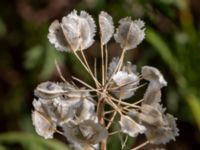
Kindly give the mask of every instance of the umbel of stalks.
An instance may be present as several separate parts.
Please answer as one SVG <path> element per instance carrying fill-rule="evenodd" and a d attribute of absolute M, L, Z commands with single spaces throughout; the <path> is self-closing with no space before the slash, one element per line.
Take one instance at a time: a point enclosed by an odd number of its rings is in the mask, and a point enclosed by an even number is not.
<path fill-rule="evenodd" d="M 79 15 L 75 9 L 71 13 L 63 17 L 61 21 L 56 20 L 50 25 L 49 29 L 48 38 L 51 44 L 55 46 L 56 50 L 69 53 L 73 53 L 81 63 L 93 80 L 96 86 L 92 86 L 78 78 L 72 77 L 73 81 L 66 81 L 56 63 L 56 66 L 63 82 L 55 82 L 47 81 L 42 83 L 37 86 L 34 92 L 35 97 L 33 104 L 34 109 L 32 113 L 32 119 L 35 129 L 38 134 L 46 139 L 53 138 L 54 133 L 58 133 L 64 136 L 70 145 L 72 149 L 79 150 L 98 150 L 96 149 L 106 150 L 107 139 L 113 135 L 118 134 L 124 138 L 123 134 L 130 138 L 134 138 L 141 134 L 146 135 L 146 141 L 133 149 L 137 149 L 149 143 L 154 144 L 166 144 L 171 140 L 175 140 L 179 130 L 176 125 L 176 118 L 166 112 L 161 103 L 161 89 L 168 84 L 159 70 L 154 67 L 144 65 L 138 73 L 136 66 L 129 61 L 124 63 L 124 57 L 127 51 L 132 50 L 138 46 L 145 38 L 145 31 L 144 22 L 139 19 L 133 21 L 129 16 L 120 20 L 118 28 L 115 31 L 112 18 L 108 13 L 102 11 L 99 15 L 99 23 L 101 58 L 101 79 L 97 76 L 96 59 L 94 57 L 94 68 L 90 68 L 89 63 L 85 56 L 84 50 L 90 47 L 94 42 L 94 38 L 96 31 L 96 25 L 93 19 L 86 11 L 81 11 Z M 106 46 L 112 37 L 118 43 L 122 50 L 120 57 L 114 57 L 108 64 L 108 50 Z M 131 102 L 130 101 L 138 90 L 143 86 L 147 87 L 143 97 L 137 101 Z M 126 140 L 122 139 L 122 150 L 126 145 Z M 83 87 L 78 87 L 74 84 L 78 81 Z M 140 84 L 141 80 L 144 80 L 148 83 Z M 105 106 L 110 109 L 105 110 Z"/>

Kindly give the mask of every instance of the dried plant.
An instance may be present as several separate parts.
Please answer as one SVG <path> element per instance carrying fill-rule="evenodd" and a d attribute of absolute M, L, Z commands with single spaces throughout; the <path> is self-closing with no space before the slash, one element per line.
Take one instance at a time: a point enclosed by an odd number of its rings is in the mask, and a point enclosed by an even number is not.
<path fill-rule="evenodd" d="M 143 143 L 132 150 L 138 149 L 149 143 L 156 144 L 165 144 L 171 140 L 175 140 L 175 137 L 178 136 L 178 130 L 176 126 L 176 119 L 170 114 L 165 114 L 165 109 L 161 104 L 161 88 L 168 85 L 158 69 L 148 66 L 143 66 L 140 73 L 137 72 L 136 66 L 128 62 L 124 63 L 124 58 L 126 51 L 136 48 L 143 40 L 145 36 L 144 22 L 141 20 L 132 21 L 130 17 L 119 20 L 119 26 L 114 35 L 114 27 L 112 18 L 107 12 L 101 12 L 99 16 L 99 21 L 101 45 L 101 77 L 100 82 L 97 77 L 97 71 L 96 64 L 93 72 L 90 67 L 83 51 L 93 44 L 96 30 L 95 20 L 86 12 L 82 10 L 78 16 L 76 9 L 69 14 L 62 18 L 61 22 L 56 20 L 50 25 L 48 37 L 49 41 L 54 45 L 57 50 L 73 53 L 78 59 L 91 77 L 95 84 L 95 88 L 76 77 L 72 77 L 73 80 L 82 84 L 82 88 L 77 87 L 74 83 L 66 81 L 62 74 L 57 64 L 56 65 L 63 82 L 56 83 L 48 81 L 38 85 L 34 93 L 37 98 L 33 102 L 34 110 L 32 113 L 32 120 L 37 133 L 47 139 L 52 138 L 54 133 L 56 132 L 66 137 L 72 148 L 78 150 L 95 150 L 97 149 L 106 150 L 107 139 L 114 134 L 124 134 L 134 138 L 139 134 L 145 134 L 147 140 Z M 108 63 L 108 53 L 107 44 L 113 35 L 117 43 L 119 43 L 122 49 L 122 53 L 120 58 L 113 58 L 109 65 Z M 147 80 L 149 83 L 143 98 L 133 103 L 126 102 L 126 99 L 133 97 L 136 91 L 145 85 L 140 83 L 141 80 Z M 118 123 L 120 127 L 116 132 L 111 128 L 114 123 Z M 106 104 L 111 110 L 105 111 Z M 122 150 L 126 144 L 125 140 L 122 146 Z"/>

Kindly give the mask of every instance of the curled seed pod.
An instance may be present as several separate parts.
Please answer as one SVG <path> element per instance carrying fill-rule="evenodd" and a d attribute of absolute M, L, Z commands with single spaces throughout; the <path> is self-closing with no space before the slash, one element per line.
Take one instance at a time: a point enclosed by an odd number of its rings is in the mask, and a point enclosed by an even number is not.
<path fill-rule="evenodd" d="M 166 86 L 167 86 L 167 82 L 166 81 L 161 73 L 157 68 L 149 66 L 143 66 L 142 69 L 142 77 L 147 80 L 151 82 L 151 81 L 155 81 L 159 83 L 160 84 L 160 88 Z"/>
<path fill-rule="evenodd" d="M 162 74 L 161 74 L 159 70 L 153 67 L 148 66 L 144 66 L 143 68 L 142 66 L 142 77 L 146 80 L 150 81 L 150 82 L 146 91 L 144 95 L 144 99 L 143 103 L 147 104 L 154 105 L 160 102 L 161 100 L 161 88 L 167 85 L 167 83 L 164 78 Z"/>

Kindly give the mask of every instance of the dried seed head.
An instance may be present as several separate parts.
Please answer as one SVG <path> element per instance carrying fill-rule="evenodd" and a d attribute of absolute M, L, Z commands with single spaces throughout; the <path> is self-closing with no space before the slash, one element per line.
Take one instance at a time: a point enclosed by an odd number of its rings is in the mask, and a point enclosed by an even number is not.
<path fill-rule="evenodd" d="M 144 22 L 140 20 L 132 21 L 130 17 L 128 17 L 121 19 L 119 22 L 120 25 L 119 26 L 116 33 L 115 33 L 114 37 L 117 43 L 120 43 L 121 47 L 124 50 L 128 50 L 136 48 L 143 40 L 145 37 L 144 28 Z"/>
<path fill-rule="evenodd" d="M 102 11 L 99 16 L 99 21 L 100 31 L 101 37 L 101 41 L 103 45 L 107 44 L 109 40 L 110 40 L 113 35 L 114 31 L 114 27 L 112 17 L 107 13 L 103 11 Z"/>
<path fill-rule="evenodd" d="M 142 100 L 132 104 L 120 101 L 133 96 L 136 90 L 140 88 L 139 84 L 140 78 L 135 66 L 128 62 L 124 65 L 123 62 L 125 51 L 136 48 L 143 40 L 145 36 L 144 29 L 144 22 L 141 20 L 132 21 L 130 17 L 124 18 L 119 21 L 119 26 L 114 36 L 115 40 L 124 50 L 120 58 L 114 58 L 107 68 L 108 55 L 107 50 L 104 46 L 112 38 L 114 31 L 113 21 L 111 16 L 105 12 L 101 12 L 99 16 L 99 23 L 101 40 L 102 68 L 102 82 L 97 81 L 96 68 L 94 74 L 90 69 L 84 53 L 81 58 L 77 53 L 78 50 L 85 50 L 93 44 L 96 30 L 95 20 L 86 12 L 82 11 L 78 15 L 76 9 L 69 14 L 63 17 L 61 22 L 56 20 L 50 25 L 48 37 L 49 41 L 60 51 L 74 52 L 75 55 L 95 81 L 96 88 L 91 86 L 77 78 L 73 78 L 91 89 L 81 88 L 66 82 L 62 83 L 44 82 L 37 86 L 34 93 L 37 98 L 33 101 L 34 110 L 32 114 L 33 123 L 38 134 L 46 138 L 52 138 L 57 126 L 61 127 L 64 135 L 75 150 L 91 150 L 98 149 L 101 141 L 108 137 L 108 132 L 106 128 L 101 125 L 98 121 L 104 119 L 104 115 L 111 112 L 115 112 L 110 122 L 104 121 L 105 125 L 109 128 L 115 118 L 115 113 L 119 113 L 121 117 L 119 122 L 122 132 L 134 138 L 139 134 L 145 134 L 147 138 L 153 144 L 166 143 L 178 136 L 178 130 L 176 126 L 175 118 L 169 114 L 165 114 L 165 110 L 160 103 L 161 99 L 161 88 L 167 85 L 167 83 L 159 70 L 153 67 L 147 66 L 142 67 L 142 78 L 150 82 Z M 113 110 L 105 113 L 103 106 L 109 104 Z M 98 105 L 93 101 L 93 96 L 97 97 L 98 101 Z M 95 95 L 91 96 L 90 91 Z M 64 77 L 61 75 L 62 79 L 65 81 Z M 104 62 L 104 53 L 106 57 Z"/>

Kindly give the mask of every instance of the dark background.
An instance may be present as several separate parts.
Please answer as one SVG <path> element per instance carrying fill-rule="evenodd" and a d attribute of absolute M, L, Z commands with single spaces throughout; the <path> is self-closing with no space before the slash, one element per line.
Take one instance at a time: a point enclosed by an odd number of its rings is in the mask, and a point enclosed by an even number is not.
<path fill-rule="evenodd" d="M 22 0 L 8 1 L 0 1 L 0 150 L 48 150 L 46 149 L 59 150 L 66 149 L 64 144 L 55 140 L 44 140 L 37 136 L 32 125 L 31 117 L 33 94 L 34 89 L 40 82 L 48 80 L 55 81 L 61 81 L 55 68 L 54 59 L 57 59 L 66 78 L 69 80 L 71 75 L 75 75 L 89 82 L 91 80 L 81 68 L 80 64 L 76 61 L 73 55 L 56 51 L 49 43 L 47 39 L 48 27 L 51 22 L 55 19 L 61 20 L 62 16 L 66 15 L 74 9 L 87 11 L 97 20 L 98 15 L 101 10 L 106 11 L 112 15 L 116 28 L 119 19 L 130 15 L 133 19 L 142 18 L 146 23 L 146 40 L 133 51 L 128 52 L 126 59 L 138 65 L 138 68 L 143 65 L 151 65 L 159 68 L 168 82 L 168 87 L 163 89 L 163 103 L 167 110 L 178 118 L 178 127 L 180 130 L 180 135 L 175 142 L 171 142 L 165 146 L 158 146 L 173 150 L 193 150 L 200 149 L 200 64 L 200 1 L 196 0 Z M 86 51 L 88 58 L 100 57 L 98 42 L 96 42 L 90 49 Z M 109 52 L 110 56 L 116 56 L 120 54 L 119 48 L 112 39 L 109 46 Z M 141 136 L 134 141 L 130 140 L 128 148 L 142 141 L 143 137 Z M 119 145 L 114 142 L 109 142 L 109 149 L 119 149 Z M 152 144 L 143 148 L 150 149 L 154 147 Z M 56 138 L 61 138 L 57 134 Z"/>

